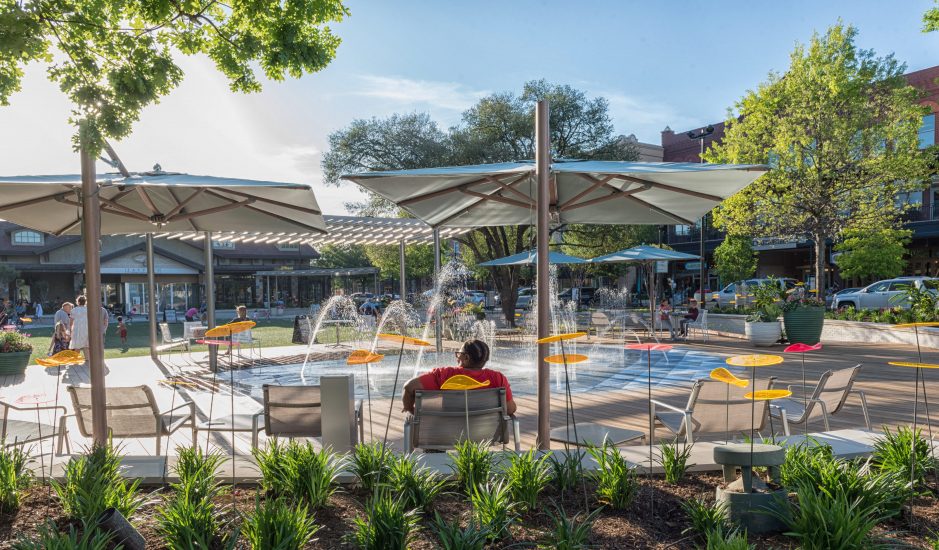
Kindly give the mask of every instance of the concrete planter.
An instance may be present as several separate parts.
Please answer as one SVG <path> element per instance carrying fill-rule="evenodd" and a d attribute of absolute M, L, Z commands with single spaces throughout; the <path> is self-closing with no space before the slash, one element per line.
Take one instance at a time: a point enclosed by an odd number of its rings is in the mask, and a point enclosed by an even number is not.
<path fill-rule="evenodd" d="M 784 312 L 783 317 L 787 337 L 790 343 L 801 343 L 809 345 L 813 345 L 819 343 L 823 328 L 825 311 L 823 307 L 818 306 L 814 307 L 800 307 L 790 311 Z"/>
<path fill-rule="evenodd" d="M 781 324 L 776 320 L 771 322 L 745 322 L 745 334 L 749 342 L 753 345 L 759 347 L 764 347 L 773 345 L 780 339 L 782 332 Z"/>
<path fill-rule="evenodd" d="M 30 351 L 21 352 L 0 353 L 0 375 L 19 375 L 24 374 L 32 352 Z"/>

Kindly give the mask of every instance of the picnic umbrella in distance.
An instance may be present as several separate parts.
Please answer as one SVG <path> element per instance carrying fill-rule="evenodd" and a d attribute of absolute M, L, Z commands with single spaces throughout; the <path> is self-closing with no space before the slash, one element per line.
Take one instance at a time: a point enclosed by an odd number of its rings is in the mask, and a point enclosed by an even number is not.
<path fill-rule="evenodd" d="M 528 251 L 505 257 L 492 260 L 477 264 L 481 266 L 491 267 L 502 266 L 527 265 L 537 264 L 537 252 L 533 250 Z M 587 263 L 587 260 L 552 250 L 549 254 L 549 264 L 580 264 Z"/>
<path fill-rule="evenodd" d="M 551 161 L 549 152 L 548 103 L 540 100 L 535 109 L 535 160 L 479 165 L 358 173 L 343 177 L 387 199 L 433 227 L 465 227 L 533 225 L 537 228 L 538 275 L 538 339 L 549 336 L 548 273 L 548 229 L 550 224 L 580 223 L 589 224 L 691 224 L 722 201 L 754 181 L 768 170 L 767 166 L 687 163 L 650 163 L 607 161 Z M 550 436 L 550 387 L 546 345 L 538 345 L 538 440 L 540 449 L 548 449 Z"/>
<path fill-rule="evenodd" d="M 100 208 L 91 208 L 92 215 L 101 219 L 95 235 L 83 235 L 86 241 L 85 281 L 91 295 L 100 296 L 100 253 L 99 234 L 146 233 L 172 231 L 203 233 L 208 240 L 212 231 L 243 231 L 247 229 L 285 237 L 326 233 L 326 227 L 312 190 L 308 185 L 173 173 L 160 171 L 95 176 L 93 160 L 87 168 L 83 156 L 83 173 L 90 174 L 97 191 L 89 200 L 90 204 L 100 203 Z M 0 177 L 0 194 L 4 199 L 0 207 L 0 217 L 28 228 L 56 235 L 82 233 L 84 193 L 82 175 L 56 175 Z M 89 355 L 94 441 L 102 443 L 106 440 L 105 396 L 103 366 L 103 338 L 91 337 L 88 342 L 96 348 Z M 152 281 L 152 237 L 148 237 L 148 267 Z M 212 264 L 206 263 L 206 290 L 211 288 Z M 98 324 L 89 319 L 89 331 L 93 334 L 100 332 Z M 211 258 L 211 243 L 207 240 L 206 258 Z M 151 311 L 151 334 L 155 314 Z M 210 328 L 215 321 L 209 316 Z M 97 219 L 90 226 L 98 226 Z"/>

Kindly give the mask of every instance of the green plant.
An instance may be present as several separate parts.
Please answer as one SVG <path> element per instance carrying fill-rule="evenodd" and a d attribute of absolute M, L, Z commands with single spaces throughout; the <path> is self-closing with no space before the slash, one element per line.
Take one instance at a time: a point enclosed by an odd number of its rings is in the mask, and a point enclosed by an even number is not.
<path fill-rule="evenodd" d="M 50 521 L 39 528 L 36 536 L 31 538 L 22 536 L 10 547 L 14 550 L 107 550 L 110 546 L 110 537 L 107 533 L 93 528 L 83 529 L 81 533 L 74 526 L 70 526 L 67 533 L 60 532 L 55 524 Z"/>
<path fill-rule="evenodd" d="M 330 497 L 338 488 L 336 480 L 345 467 L 345 460 L 337 457 L 329 448 L 317 451 L 311 443 L 292 441 L 285 445 L 274 438 L 265 449 L 256 449 L 252 451 L 262 474 L 261 486 L 275 497 L 287 496 L 314 508 L 326 507 Z"/>
<path fill-rule="evenodd" d="M 0 332 L 0 353 L 31 352 L 33 347 L 29 340 L 29 335 L 18 332 L 5 332 Z"/>
<path fill-rule="evenodd" d="M 693 533 L 702 540 L 707 540 L 711 538 L 712 533 L 722 533 L 728 530 L 726 511 L 726 505 L 722 503 L 708 503 L 705 499 L 696 498 L 682 502 L 682 508 L 688 517 L 690 524 L 681 534 Z"/>
<path fill-rule="evenodd" d="M 506 535 L 509 527 L 515 521 L 518 504 L 513 502 L 511 489 L 505 481 L 475 486 L 470 496 L 470 500 L 473 510 L 473 517 L 478 524 L 488 526 L 490 540 L 497 540 Z"/>
<path fill-rule="evenodd" d="M 181 447 L 177 449 L 178 460 L 174 469 L 180 481 L 171 485 L 175 493 L 158 512 L 157 528 L 163 538 L 164 543 L 172 550 L 207 550 L 222 542 L 220 521 L 212 500 L 226 490 L 215 478 L 216 469 L 225 461 L 225 456 L 218 452 L 205 454 L 198 446 L 188 448 Z M 236 537 L 229 537 L 229 543 L 234 544 Z"/>
<path fill-rule="evenodd" d="M 814 482 L 819 480 L 819 472 L 822 467 L 834 460 L 833 449 L 829 444 L 820 444 L 814 440 L 809 440 L 800 444 L 787 447 L 784 461 L 780 468 L 780 477 L 782 485 L 788 488 L 793 488 L 800 480 L 808 480 Z"/>
<path fill-rule="evenodd" d="M 671 483 L 678 483 L 684 476 L 688 466 L 687 462 L 691 455 L 693 445 L 684 444 L 679 450 L 677 439 L 671 443 L 663 443 L 661 446 L 661 463 L 663 467 L 666 482 Z"/>
<path fill-rule="evenodd" d="M 706 541 L 705 550 L 749 550 L 754 549 L 757 547 L 748 543 L 747 538 L 747 533 L 738 529 L 734 529 L 730 531 L 717 531 L 709 533 Z"/>
<path fill-rule="evenodd" d="M 625 458 L 612 443 L 606 441 L 602 447 L 589 447 L 588 451 L 597 463 L 597 469 L 590 474 L 596 485 L 596 492 L 598 499 L 601 503 L 608 504 L 615 509 L 624 509 L 628 507 L 638 490 L 638 485 L 632 469 Z"/>
<path fill-rule="evenodd" d="M 361 443 L 356 446 L 352 454 L 350 462 L 350 469 L 356 475 L 360 487 L 370 493 L 374 492 L 380 480 L 386 479 L 393 457 L 391 451 L 380 442 Z"/>
<path fill-rule="evenodd" d="M 455 444 L 451 468 L 457 478 L 461 488 L 467 495 L 471 495 L 477 485 L 488 481 L 495 465 L 495 457 L 489 451 L 490 442 L 486 441 L 478 442 L 467 439 L 464 439 Z"/>
<path fill-rule="evenodd" d="M 299 505 L 282 498 L 267 499 L 263 504 L 256 503 L 254 512 L 244 520 L 242 531 L 247 542 L 252 550 L 300 550 L 310 541 L 319 529 L 312 516 L 308 514 L 307 507 L 303 505 Z"/>
<path fill-rule="evenodd" d="M 472 520 L 468 524 L 466 528 L 461 528 L 459 523 L 448 523 L 435 512 L 435 517 L 432 527 L 438 538 L 442 550 L 483 550 L 489 538 L 489 530 Z"/>
<path fill-rule="evenodd" d="M 506 481 L 510 489 L 514 500 L 527 510 L 534 509 L 537 505 L 538 497 L 551 479 L 550 470 L 547 459 L 548 455 L 537 456 L 534 448 L 525 453 L 510 455 L 510 462 L 504 473 Z"/>
<path fill-rule="evenodd" d="M 557 490 L 563 492 L 574 489 L 581 481 L 583 477 L 582 461 L 587 453 L 578 449 L 574 451 L 570 451 L 564 454 L 562 459 L 559 459 L 557 454 L 550 455 L 549 462 L 552 475 L 551 480 Z"/>
<path fill-rule="evenodd" d="M 878 438 L 875 443 L 871 458 L 871 462 L 874 468 L 881 472 L 890 472 L 903 479 L 913 481 L 912 489 L 917 490 L 924 485 L 929 470 L 935 468 L 934 458 L 930 454 L 929 444 L 922 436 L 921 430 L 916 430 L 915 437 L 912 428 L 900 426 L 894 434 L 885 425 L 882 439 Z M 913 458 L 915 456 L 915 471 Z"/>
<path fill-rule="evenodd" d="M 552 528 L 538 547 L 542 549 L 569 550 L 582 550 L 588 548 L 588 542 L 593 524 L 602 509 L 598 508 L 584 517 L 579 514 L 569 518 L 560 507 L 553 512 L 548 512 L 552 520 Z"/>
<path fill-rule="evenodd" d="M 22 492 L 29 484 L 32 478 L 31 473 L 27 466 L 30 460 L 26 452 L 16 447 L 6 447 L 0 441 L 0 512 L 10 512 L 19 508 Z"/>
<path fill-rule="evenodd" d="M 747 322 L 771 322 L 777 320 L 782 311 L 781 304 L 785 297 L 785 292 L 777 279 L 771 278 L 766 282 L 747 289 L 752 293 L 754 310 L 747 318 Z"/>
<path fill-rule="evenodd" d="M 401 456 L 393 459 L 388 476 L 388 484 L 398 498 L 402 499 L 405 507 L 428 511 L 433 500 L 442 492 L 446 485 L 446 480 L 436 472 L 425 466 L 419 466 L 413 454 Z"/>
<path fill-rule="evenodd" d="M 889 515 L 879 511 L 879 502 L 859 496 L 852 498 L 851 492 L 840 486 L 829 488 L 817 487 L 802 479 L 796 485 L 797 501 L 781 512 L 774 512 L 788 527 L 787 535 L 799 539 L 801 547 L 806 550 L 825 550 L 835 548 L 844 550 L 867 549 L 874 547 L 869 538 L 870 531 L 880 522 L 888 519 Z"/>
<path fill-rule="evenodd" d="M 81 521 L 87 525 L 94 525 L 105 510 L 114 506 L 125 518 L 130 518 L 143 502 L 145 497 L 136 493 L 140 480 L 128 481 L 120 475 L 121 457 L 109 442 L 103 445 L 94 444 L 85 454 L 70 459 L 65 468 L 64 481 L 49 480 L 67 516 Z"/>
<path fill-rule="evenodd" d="M 406 549 L 419 520 L 416 510 L 406 508 L 402 499 L 393 497 L 389 491 L 383 489 L 377 491 L 368 501 L 365 508 L 366 518 L 354 518 L 355 530 L 351 537 L 361 550 L 402 550 Z"/>

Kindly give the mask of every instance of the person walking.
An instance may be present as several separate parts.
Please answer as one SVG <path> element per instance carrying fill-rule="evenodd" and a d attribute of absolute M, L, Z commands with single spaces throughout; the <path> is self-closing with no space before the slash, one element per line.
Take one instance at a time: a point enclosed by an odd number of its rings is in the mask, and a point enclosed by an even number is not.
<path fill-rule="evenodd" d="M 70 331 L 71 321 L 70 313 L 75 306 L 70 302 L 64 302 L 54 314 L 53 323 L 53 327 L 60 323 L 63 324 L 67 331 Z"/>
<path fill-rule="evenodd" d="M 89 360 L 89 331 L 86 300 L 85 295 L 81 295 L 76 298 L 77 305 L 71 312 L 70 349 L 77 350 L 81 350 L 86 362 Z M 103 339 L 108 327 L 109 321 L 109 317 L 105 308 L 101 306 L 102 324 L 100 336 Z"/>

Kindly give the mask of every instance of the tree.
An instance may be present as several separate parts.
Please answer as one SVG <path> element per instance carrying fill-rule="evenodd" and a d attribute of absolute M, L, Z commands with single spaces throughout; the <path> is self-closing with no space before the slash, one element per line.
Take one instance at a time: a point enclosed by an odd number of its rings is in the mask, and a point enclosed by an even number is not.
<path fill-rule="evenodd" d="M 848 230 L 842 236 L 841 242 L 834 249 L 842 253 L 835 259 L 842 278 L 858 280 L 875 280 L 895 277 L 900 275 L 907 263 L 905 257 L 907 253 L 906 245 L 911 241 L 912 231 L 900 229 L 884 229 L 877 231 Z"/>
<path fill-rule="evenodd" d="M 731 113 L 723 141 L 704 154 L 708 162 L 766 163 L 774 169 L 726 201 L 716 210 L 715 223 L 732 235 L 791 238 L 808 236 L 815 243 L 815 273 L 818 286 L 823 289 L 826 258 L 826 242 L 848 229 L 878 230 L 897 226 L 906 204 L 896 200 L 897 195 L 922 188 L 929 169 L 927 157 L 918 149 L 917 132 L 925 109 L 917 104 L 918 92 L 906 84 L 903 74 L 906 68 L 891 56 L 878 57 L 871 51 L 855 47 L 856 29 L 838 23 L 821 36 L 815 34 L 807 46 L 798 45 L 792 54 L 790 67 L 784 75 L 772 73 L 755 91 L 750 91 L 736 104 L 737 114 Z"/>
<path fill-rule="evenodd" d="M 318 250 L 319 258 L 310 262 L 314 267 L 330 269 L 368 267 L 373 267 L 362 245 L 326 245 Z"/>
<path fill-rule="evenodd" d="M 715 249 L 714 254 L 715 269 L 722 282 L 727 283 L 743 280 L 752 277 L 756 270 L 758 256 L 752 247 L 752 238 L 740 236 L 727 236 L 723 242 Z"/>
<path fill-rule="evenodd" d="M 381 277 L 386 278 L 399 279 L 400 270 L 400 251 L 398 245 L 366 245 L 365 251 L 370 263 L 381 270 Z M 433 275 L 434 268 L 433 253 L 433 246 L 425 244 L 405 245 L 405 263 L 409 277 L 428 277 Z"/>
<path fill-rule="evenodd" d="M 525 83 L 520 96 L 510 92 L 498 93 L 484 98 L 464 113 L 460 124 L 444 132 L 425 114 L 395 115 L 385 119 L 358 120 L 330 136 L 330 150 L 322 159 L 326 184 L 341 185 L 340 174 L 373 170 L 403 169 L 451 165 L 503 162 L 533 158 L 534 153 L 534 108 L 539 99 L 548 99 L 551 103 L 550 123 L 552 150 L 555 156 L 615 160 L 636 160 L 637 152 L 635 142 L 614 134 L 606 100 L 602 98 L 588 98 L 584 93 L 566 85 L 557 85 L 541 80 Z M 476 263 L 518 253 L 533 247 L 533 233 L 527 224 L 515 227 L 484 227 L 466 234 L 456 239 L 469 251 Z M 501 267 L 487 270 L 502 298 L 502 309 L 507 321 L 513 324 L 519 273 L 519 268 Z M 395 207 L 371 194 L 367 203 L 347 205 L 359 213 L 396 215 Z"/>
<path fill-rule="evenodd" d="M 939 31 L 939 5 L 936 5 L 923 14 L 923 32 Z"/>
<path fill-rule="evenodd" d="M 116 0 L 0 0 L 0 104 L 7 105 L 11 94 L 20 89 L 24 65 L 37 61 L 49 65 L 49 75 L 74 104 L 71 121 L 78 129 L 72 141 L 97 156 L 107 139 L 128 136 L 142 109 L 168 93 L 182 81 L 183 73 L 174 60 L 174 52 L 207 55 L 227 78 L 233 91 L 254 92 L 262 88 L 256 72 L 259 68 L 268 79 L 279 80 L 321 70 L 332 60 L 340 41 L 325 24 L 349 15 L 340 0 L 261 0 L 226 3 L 210 0 L 154 0 L 143 2 Z"/>

